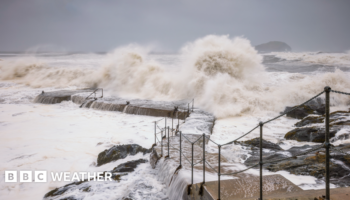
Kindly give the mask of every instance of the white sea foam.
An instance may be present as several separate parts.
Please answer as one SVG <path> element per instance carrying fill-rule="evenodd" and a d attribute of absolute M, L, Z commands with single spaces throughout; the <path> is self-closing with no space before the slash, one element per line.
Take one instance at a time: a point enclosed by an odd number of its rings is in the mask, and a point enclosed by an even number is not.
<path fill-rule="evenodd" d="M 271 53 L 271 54 L 288 61 L 299 61 L 308 64 L 332 65 L 335 66 L 343 66 L 350 67 L 350 51 L 349 51 L 345 53 L 333 53 L 313 52 L 275 52 Z"/>
<path fill-rule="evenodd" d="M 75 172 L 88 171 L 90 172 L 111 170 L 118 165 L 127 161 L 142 158 L 147 159 L 148 155 L 141 155 L 129 156 L 122 160 L 104 165 L 100 167 L 95 166 L 98 154 L 104 150 L 118 144 L 131 144 L 135 143 L 149 149 L 154 142 L 152 122 L 158 118 L 153 117 L 128 115 L 123 113 L 98 111 L 86 109 L 79 109 L 76 104 L 69 102 L 62 102 L 64 103 L 54 105 L 26 104 L 0 104 L 0 162 L 2 163 L 0 167 L 1 172 L 0 183 L 0 196 L 4 199 L 42 199 L 45 194 L 51 190 L 69 183 L 70 182 L 24 183 L 4 183 L 4 170 L 21 170 L 42 170 L 50 172 Z M 143 171 L 134 176 L 130 174 L 125 179 L 123 183 L 112 182 L 98 191 L 96 187 L 95 195 L 106 197 L 103 199 L 114 199 L 118 193 L 120 198 L 127 195 L 128 190 L 128 185 L 131 185 L 140 180 L 139 175 L 146 176 L 151 176 L 152 170 L 148 162 L 142 167 Z M 161 195 L 161 190 L 164 190 L 164 186 L 154 178 L 150 178 L 148 182 L 153 188 L 155 194 Z M 105 190 L 109 191 L 108 187 L 114 187 L 107 195 Z M 92 196 L 86 195 L 86 199 L 92 199 Z"/>
<path fill-rule="evenodd" d="M 337 90 L 345 90 L 350 87 L 349 74 L 339 70 L 332 72 L 306 76 L 301 74 L 271 73 L 266 72 L 262 63 L 262 56 L 258 54 L 247 39 L 238 37 L 232 39 L 227 36 L 208 35 L 184 46 L 180 52 L 177 69 L 171 68 L 152 58 L 148 49 L 137 45 L 130 45 L 118 48 L 101 59 L 100 66 L 83 68 L 75 66 L 65 67 L 52 66 L 41 59 L 35 58 L 12 59 L 0 62 L 0 79 L 13 81 L 35 87 L 64 87 L 68 86 L 87 87 L 99 86 L 105 88 L 111 93 L 121 96 L 161 100 L 195 99 L 196 105 L 207 111 L 214 113 L 219 118 L 270 111 L 278 112 L 283 110 L 285 106 L 289 106 L 301 103 L 321 91 L 327 85 Z M 344 96 L 334 95 L 336 103 L 348 105 L 349 101 Z M 348 59 L 345 54 L 343 59 Z"/>

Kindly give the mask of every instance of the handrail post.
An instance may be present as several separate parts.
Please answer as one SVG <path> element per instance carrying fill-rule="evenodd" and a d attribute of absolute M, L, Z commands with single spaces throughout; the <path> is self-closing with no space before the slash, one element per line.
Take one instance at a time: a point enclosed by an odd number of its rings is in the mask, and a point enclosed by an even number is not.
<path fill-rule="evenodd" d="M 161 156 L 163 156 L 163 132 L 161 129 Z"/>
<path fill-rule="evenodd" d="M 165 124 L 164 129 L 166 129 L 167 121 L 165 116 L 164 120 L 165 118 Z M 165 130 L 165 134 L 166 136 L 166 132 Z"/>
<path fill-rule="evenodd" d="M 186 117 L 189 117 L 190 113 L 189 104 L 188 102 L 188 116 Z"/>
<path fill-rule="evenodd" d="M 182 165 L 182 133 L 180 130 L 180 168 Z"/>
<path fill-rule="evenodd" d="M 194 143 L 190 143 L 192 144 L 192 156 L 191 171 L 191 187 L 193 187 L 193 169 L 194 165 L 192 164 L 194 163 L 193 160 L 194 155 L 193 157 L 194 151 Z"/>
<path fill-rule="evenodd" d="M 156 139 L 157 135 L 156 137 L 156 122 L 157 124 L 156 120 L 154 123 L 155 123 L 154 129 L 155 127 L 154 131 L 155 135 L 155 146 L 157 144 Z"/>
<path fill-rule="evenodd" d="M 221 161 L 221 145 L 219 145 L 218 148 L 218 153 L 219 151 L 218 156 L 218 200 L 220 200 L 221 196 L 220 195 L 221 190 L 220 192 L 220 179 L 221 173 L 220 175 Z"/>
<path fill-rule="evenodd" d="M 260 200 L 263 200 L 263 179 L 262 177 L 263 173 L 262 168 L 263 170 L 263 164 L 262 153 L 263 131 L 263 122 L 261 122 L 259 123 L 260 129 L 260 145 L 259 143 L 260 147 L 260 163 L 259 161 L 260 167 Z"/>
<path fill-rule="evenodd" d="M 329 170 L 330 155 L 329 148 L 330 150 L 329 135 L 329 122 L 330 104 L 330 94 L 331 88 L 327 86 L 324 88 L 325 94 L 325 135 L 325 139 L 326 157 L 326 163 L 325 161 L 326 167 L 325 165 L 326 170 L 325 174 L 326 190 L 326 200 L 330 200 L 330 168 Z"/>
<path fill-rule="evenodd" d="M 170 157 L 169 149 L 170 143 L 169 129 L 169 125 L 168 128 L 168 157 Z"/>
<path fill-rule="evenodd" d="M 178 125 L 178 129 L 179 127 L 179 112 L 177 112 Z"/>
<path fill-rule="evenodd" d="M 172 115 L 172 130 L 171 128 L 172 132 L 172 137 L 174 135 L 173 132 L 173 113 Z"/>
<path fill-rule="evenodd" d="M 194 100 L 193 98 L 192 105 L 192 113 L 194 109 Z"/>
<path fill-rule="evenodd" d="M 204 132 L 202 138 L 203 136 L 203 185 L 205 182 L 205 135 Z"/>

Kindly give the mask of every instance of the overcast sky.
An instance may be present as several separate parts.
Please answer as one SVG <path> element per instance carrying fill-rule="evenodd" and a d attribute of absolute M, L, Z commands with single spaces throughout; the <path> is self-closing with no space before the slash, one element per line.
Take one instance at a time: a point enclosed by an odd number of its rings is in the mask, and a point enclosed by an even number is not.
<path fill-rule="evenodd" d="M 70 51 L 108 51 L 118 46 L 133 43 L 144 45 L 155 45 L 157 51 L 176 51 L 186 43 L 210 34 L 237 36 L 243 36 L 250 40 L 254 45 L 271 41 L 283 41 L 290 45 L 294 51 L 343 51 L 350 50 L 350 0 L 224 0 L 126 0 L 122 1 L 116 0 L 0 0 L 0 51 L 23 51 L 38 46 L 50 45 Z"/>

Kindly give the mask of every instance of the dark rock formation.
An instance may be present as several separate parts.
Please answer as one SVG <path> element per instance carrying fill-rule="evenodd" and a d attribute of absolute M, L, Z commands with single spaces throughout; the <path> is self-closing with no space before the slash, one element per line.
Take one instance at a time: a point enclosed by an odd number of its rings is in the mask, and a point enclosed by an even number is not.
<path fill-rule="evenodd" d="M 325 169 L 325 153 L 323 148 L 318 151 L 309 153 L 310 154 L 300 156 L 293 159 L 288 160 L 276 163 L 266 165 L 266 169 L 276 172 L 277 171 L 284 170 L 288 171 L 292 174 L 301 175 L 310 175 L 315 177 L 319 179 L 324 179 Z M 350 173 L 349 169 L 350 165 L 350 156 L 340 153 L 336 151 L 331 151 L 330 174 L 330 179 L 331 183 L 335 184 L 342 187 L 349 186 L 350 184 L 350 177 L 347 175 Z"/>
<path fill-rule="evenodd" d="M 51 191 L 46 194 L 45 194 L 44 198 L 56 196 L 64 194 L 65 192 L 71 188 L 75 187 L 82 184 L 83 183 L 87 182 L 87 180 L 83 180 L 85 181 L 74 182 L 66 185 L 59 188 L 57 188 Z M 73 197 L 72 200 L 74 199 Z"/>
<path fill-rule="evenodd" d="M 292 51 L 291 47 L 287 44 L 283 42 L 277 41 L 272 41 L 267 43 L 266 43 L 255 46 L 255 49 L 260 53 L 278 52 Z"/>
<path fill-rule="evenodd" d="M 258 148 L 261 146 L 259 146 L 260 144 L 260 140 L 259 138 L 255 138 L 250 140 L 244 141 L 239 141 L 235 143 L 238 144 L 239 144 L 243 146 L 246 146 Z M 263 139 L 262 142 L 262 147 L 265 149 L 282 150 L 283 150 L 280 146 L 271 142 L 267 141 Z"/>
<path fill-rule="evenodd" d="M 325 152 L 324 148 L 312 152 L 308 152 L 311 148 L 316 148 L 317 146 L 304 145 L 299 147 L 293 147 L 288 150 L 280 150 L 277 148 L 270 148 L 269 151 L 264 150 L 263 155 L 264 168 L 274 172 L 284 170 L 296 175 L 310 175 L 315 177 L 321 180 L 324 180 L 325 166 Z M 330 179 L 331 183 L 335 184 L 342 187 L 350 186 L 350 177 L 348 176 L 350 172 L 350 156 L 346 154 L 335 151 L 336 149 L 346 152 L 350 152 L 350 144 L 345 145 L 341 145 L 337 147 L 332 146 L 331 150 Z M 245 162 L 246 165 L 251 166 L 259 163 L 260 151 L 256 146 L 255 142 L 249 142 L 247 141 L 240 144 L 250 147 L 251 151 L 250 153 L 251 155 Z M 270 161 L 278 160 L 278 159 L 289 158 L 289 159 L 283 161 L 271 163 Z M 296 156 L 294 155 L 305 153 L 305 155 Z M 275 144 L 274 146 L 279 146 Z"/>
<path fill-rule="evenodd" d="M 83 181 L 75 182 L 71 183 L 55 189 L 45 194 L 44 198 L 55 197 L 66 193 L 67 192 L 71 191 L 78 190 L 82 192 L 92 192 L 91 185 L 87 179 Z M 144 159 L 140 159 L 138 160 L 128 161 L 128 162 L 121 164 L 116 167 L 111 171 L 112 175 L 112 179 L 119 182 L 122 176 L 129 174 L 125 172 L 133 172 L 135 169 L 139 164 L 148 162 L 148 161 Z M 72 200 L 76 200 L 80 199 L 73 196 L 68 196 L 70 197 L 62 198 L 63 199 Z M 102 176 L 104 177 L 104 173 Z"/>
<path fill-rule="evenodd" d="M 344 111 L 335 111 L 337 112 L 330 113 L 330 125 L 350 125 L 350 120 L 346 120 L 348 119 L 346 118 L 350 116 L 350 112 Z M 322 116 L 308 116 L 303 119 L 295 124 L 296 127 L 300 127 L 316 123 L 324 123 L 325 116 L 324 115 Z"/>
<path fill-rule="evenodd" d="M 285 135 L 285 139 L 290 140 L 313 142 L 323 143 L 325 140 L 325 126 L 317 126 L 319 127 L 314 126 L 304 127 L 310 125 L 317 123 L 324 123 L 325 119 L 325 115 L 322 116 L 308 116 L 303 119 L 295 124 L 298 128 L 292 130 Z M 335 137 L 336 133 L 345 126 L 350 126 L 350 120 L 348 120 L 350 116 L 350 112 L 344 111 L 337 111 L 330 114 L 330 134 L 331 142 L 342 139 L 346 139 L 350 137 L 350 133 L 344 133 Z"/>
<path fill-rule="evenodd" d="M 302 141 L 309 142 L 323 143 L 325 140 L 325 128 L 323 127 L 305 127 L 301 128 L 298 128 L 294 129 L 286 134 L 284 138 L 288 140 L 296 140 L 300 142 Z M 329 135 L 330 133 L 330 138 L 334 137 L 336 133 L 340 128 L 336 126 L 332 126 L 334 127 L 330 127 L 330 130 Z"/>
<path fill-rule="evenodd" d="M 312 101 L 304 105 L 303 105 L 288 113 L 287 114 L 288 117 L 290 117 L 298 119 L 302 119 L 307 116 L 311 114 L 322 115 L 326 114 L 325 113 L 325 104 L 324 104 L 322 99 L 318 98 L 318 99 Z M 285 112 L 287 112 L 295 107 L 295 106 L 293 107 L 286 107 L 284 111 Z"/>
<path fill-rule="evenodd" d="M 316 123 L 324 123 L 324 117 L 320 116 L 308 116 L 306 117 L 302 120 L 301 121 L 296 123 L 295 125 L 296 127 L 300 127 L 311 124 Z"/>
<path fill-rule="evenodd" d="M 129 144 L 127 145 L 120 145 L 114 146 L 109 149 L 102 152 L 98 155 L 97 164 L 97 166 L 101 166 L 101 165 L 127 157 L 129 155 L 135 155 L 140 152 L 144 153 L 142 154 L 150 153 L 152 149 L 148 149 L 144 148 L 143 147 L 136 144 Z"/>
<path fill-rule="evenodd" d="M 135 169 L 139 164 L 148 162 L 149 161 L 144 159 L 140 159 L 138 160 L 128 161 L 128 162 L 121 164 L 116 167 L 112 170 L 113 173 L 118 172 L 133 172 Z"/>

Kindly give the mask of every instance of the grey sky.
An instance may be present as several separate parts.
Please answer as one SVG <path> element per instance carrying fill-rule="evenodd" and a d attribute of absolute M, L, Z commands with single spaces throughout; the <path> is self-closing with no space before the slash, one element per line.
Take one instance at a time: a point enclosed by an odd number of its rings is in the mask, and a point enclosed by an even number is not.
<path fill-rule="evenodd" d="M 224 0 L 126 0 L 122 1 L 102 0 L 0 0 L 0 51 L 22 51 L 39 45 L 53 45 L 71 51 L 107 51 L 119 46 L 131 43 L 138 43 L 144 45 L 156 45 L 158 51 L 176 51 L 186 43 L 209 34 L 227 34 L 231 36 L 243 36 L 247 38 L 255 45 L 275 40 L 287 42 L 296 51 L 341 51 L 350 50 L 350 0 L 344 0 Z"/>

